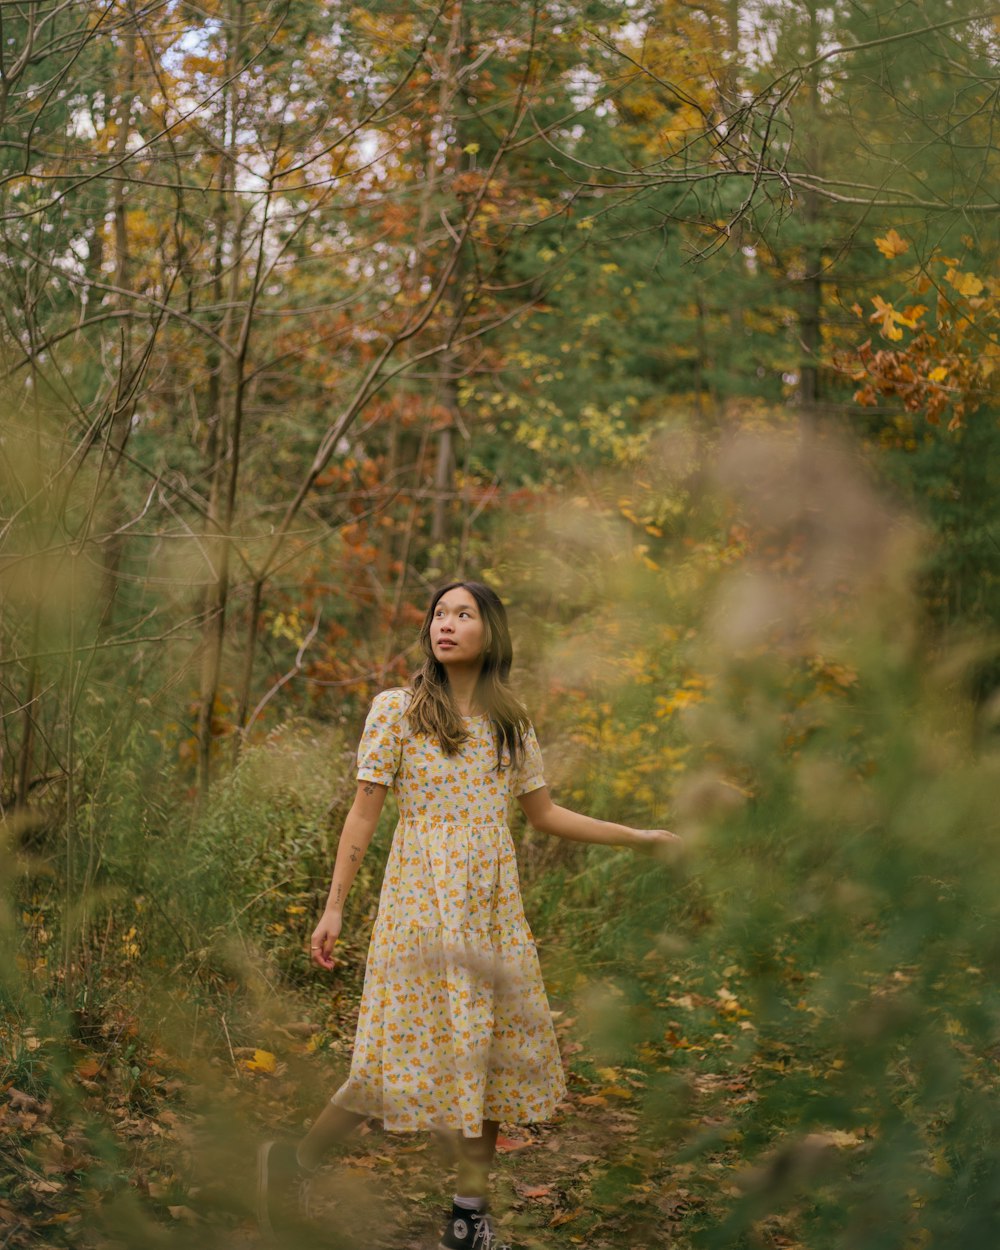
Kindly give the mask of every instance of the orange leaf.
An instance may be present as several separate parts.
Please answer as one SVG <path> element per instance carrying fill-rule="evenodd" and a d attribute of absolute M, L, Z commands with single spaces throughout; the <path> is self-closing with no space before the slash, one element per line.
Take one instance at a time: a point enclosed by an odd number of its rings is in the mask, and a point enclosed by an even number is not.
<path fill-rule="evenodd" d="M 550 1185 L 528 1186 L 521 1190 L 523 1196 L 531 1199 L 544 1197 L 550 1195 L 553 1187 Z"/>

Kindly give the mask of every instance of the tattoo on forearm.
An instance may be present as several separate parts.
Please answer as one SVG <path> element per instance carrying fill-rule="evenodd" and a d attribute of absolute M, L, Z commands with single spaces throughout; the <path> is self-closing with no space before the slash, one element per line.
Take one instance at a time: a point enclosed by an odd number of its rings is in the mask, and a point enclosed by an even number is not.
<path fill-rule="evenodd" d="M 343 890 L 343 886 L 338 883 L 336 891 L 335 903 L 338 904 L 341 902 Z"/>
<path fill-rule="evenodd" d="M 365 794 L 370 796 L 374 793 L 376 788 L 374 783 L 369 781 L 364 785 L 363 789 Z"/>
<path fill-rule="evenodd" d="M 361 855 L 361 849 L 358 845 L 351 846 L 350 861 L 352 864 L 356 864 L 359 860 Z"/>

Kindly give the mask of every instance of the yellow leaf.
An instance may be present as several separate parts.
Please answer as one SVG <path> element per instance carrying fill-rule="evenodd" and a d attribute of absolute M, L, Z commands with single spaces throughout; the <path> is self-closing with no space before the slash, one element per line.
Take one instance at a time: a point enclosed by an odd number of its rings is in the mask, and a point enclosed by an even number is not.
<path fill-rule="evenodd" d="M 273 1053 L 260 1049 L 255 1049 L 253 1057 L 242 1061 L 245 1068 L 249 1071 L 273 1074 L 277 1066 L 277 1058 Z"/>
<path fill-rule="evenodd" d="M 937 366 L 929 372 L 928 379 L 933 382 L 939 382 L 944 380 L 948 374 L 948 369 L 943 366 Z"/>
<path fill-rule="evenodd" d="M 570 1211 L 566 1211 L 556 1214 L 550 1221 L 550 1226 L 557 1226 L 571 1222 L 583 1214 L 584 1208 L 579 1207 Z"/>
<path fill-rule="evenodd" d="M 876 295 L 871 299 L 876 311 L 869 316 L 869 321 L 880 324 L 882 335 L 890 340 L 897 341 L 904 337 L 898 323 L 903 320 L 903 316 L 889 303 Z"/>
<path fill-rule="evenodd" d="M 901 255 L 909 250 L 910 243 L 902 238 L 895 229 L 891 228 L 882 238 L 876 237 L 875 244 L 879 251 L 888 259 Z"/>
<path fill-rule="evenodd" d="M 605 1097 L 611 1097 L 623 1100 L 629 1100 L 633 1099 L 634 1095 L 632 1091 L 625 1087 L 620 1085 L 609 1085 L 601 1090 L 601 1096 Z"/>
<path fill-rule="evenodd" d="M 960 272 L 951 267 L 946 273 L 946 279 L 960 295 L 974 297 L 979 295 L 984 288 L 984 284 L 975 274 L 968 272 Z"/>

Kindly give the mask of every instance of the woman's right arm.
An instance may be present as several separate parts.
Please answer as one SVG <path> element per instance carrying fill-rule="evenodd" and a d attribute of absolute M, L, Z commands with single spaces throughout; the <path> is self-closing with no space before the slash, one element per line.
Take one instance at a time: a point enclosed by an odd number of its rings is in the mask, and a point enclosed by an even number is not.
<path fill-rule="evenodd" d="M 361 780 L 358 784 L 356 795 L 341 832 L 331 884 L 325 910 L 311 937 L 311 959 L 319 966 L 329 970 L 333 967 L 333 949 L 341 931 L 344 904 L 361 862 L 374 834 L 387 792 L 386 786 L 373 781 Z"/>

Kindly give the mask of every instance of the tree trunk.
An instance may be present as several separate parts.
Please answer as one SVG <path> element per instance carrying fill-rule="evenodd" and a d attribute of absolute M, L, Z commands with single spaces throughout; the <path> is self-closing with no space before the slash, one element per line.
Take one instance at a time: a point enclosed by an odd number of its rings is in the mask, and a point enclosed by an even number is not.
<path fill-rule="evenodd" d="M 32 614 L 32 628 L 29 636 L 32 658 L 29 662 L 28 677 L 25 688 L 23 714 L 23 727 L 16 768 L 15 806 L 21 808 L 27 807 L 31 781 L 31 767 L 34 741 L 34 719 L 37 712 L 34 702 L 38 693 L 38 661 L 35 657 L 39 648 L 40 632 L 40 605 L 36 604 Z"/>
<path fill-rule="evenodd" d="M 458 414 L 457 379 L 458 364 L 451 351 L 442 354 L 437 386 L 437 411 L 447 414 L 440 427 L 434 477 L 431 540 L 434 545 L 444 544 L 449 536 L 449 505 L 454 495 L 454 436 L 456 425 L 454 414 Z M 455 154 L 452 170 L 453 175 L 462 161 L 465 144 L 460 115 L 455 108 L 456 96 L 460 88 L 459 72 L 463 58 L 468 56 L 469 30 L 464 0 L 458 0 L 453 13 L 439 98 L 440 131 L 442 135 L 454 134 L 452 149 Z M 449 292 L 441 304 L 453 328 L 460 319 L 465 268 L 460 256 L 455 268 Z"/>
<path fill-rule="evenodd" d="M 814 191 L 807 190 L 804 196 L 804 215 L 806 239 L 803 251 L 803 270 L 799 317 L 801 357 L 799 391 L 799 401 L 806 419 L 813 419 L 817 414 L 821 399 L 820 389 L 823 249 L 819 235 L 821 220 L 818 199 Z M 805 160 L 807 169 L 814 175 L 821 174 L 822 158 L 820 140 L 819 67 L 813 64 L 806 77 L 807 105 L 806 113 Z M 819 20 L 815 0 L 809 0 L 806 57 L 808 63 L 816 62 L 820 49 Z"/>
<path fill-rule="evenodd" d="M 121 519 L 121 495 L 117 482 L 117 471 L 131 428 L 136 405 L 133 371 L 133 341 L 131 316 L 122 317 L 116 377 L 112 383 L 111 409 L 106 430 L 106 449 L 103 466 L 103 487 L 113 531 Z M 126 27 L 123 37 L 116 108 L 118 128 L 112 153 L 115 166 L 124 173 L 132 111 L 136 96 L 136 27 L 134 17 Z M 123 176 L 114 181 L 111 199 L 114 228 L 115 267 L 113 282 L 118 292 L 112 296 L 114 304 L 125 313 L 129 312 L 128 288 L 130 263 L 126 200 L 128 191 L 128 180 Z M 111 633 L 124 541 L 123 536 L 112 532 L 102 545 L 102 590 L 99 607 L 99 635 Z"/>
<path fill-rule="evenodd" d="M 453 491 L 454 460 L 452 447 L 454 427 L 450 422 L 442 426 L 439 432 L 436 464 L 434 476 L 433 508 L 431 532 L 431 540 L 433 544 L 444 543 L 448 533 L 448 507 Z M 446 381 L 442 379 L 441 389 L 444 393 L 443 398 L 452 399 Z"/>
<path fill-rule="evenodd" d="M 229 597 L 232 531 L 238 482 L 243 400 L 243 360 L 221 354 L 218 368 L 212 473 L 205 546 L 211 557 L 213 580 L 206 593 L 203 654 L 197 727 L 197 782 L 200 798 L 206 798 L 210 784 L 215 709 L 220 686 Z M 225 309 L 219 334 L 223 343 L 231 344 L 235 312 L 240 295 L 242 226 L 236 195 L 236 154 L 238 115 L 235 80 L 239 65 L 244 29 L 244 0 L 230 0 L 227 15 L 229 47 L 226 70 L 227 86 L 223 93 L 223 164 L 219 202 L 215 290 Z M 228 291 L 223 286 L 223 271 L 229 265 Z"/>

